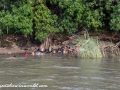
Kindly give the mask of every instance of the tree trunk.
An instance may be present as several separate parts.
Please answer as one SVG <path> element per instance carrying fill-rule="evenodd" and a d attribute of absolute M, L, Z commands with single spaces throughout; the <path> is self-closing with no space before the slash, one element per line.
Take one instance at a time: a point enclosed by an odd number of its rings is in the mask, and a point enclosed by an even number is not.
<path fill-rule="evenodd" d="M 7 27 L 7 35 L 8 33 L 8 25 Z"/>
<path fill-rule="evenodd" d="M 45 38 L 40 46 L 40 48 L 43 52 L 43 50 L 41 49 L 48 50 L 52 43 L 52 34 L 49 34 L 47 38 Z"/>
<path fill-rule="evenodd" d="M 3 33 L 0 37 L 0 41 L 2 41 L 0 43 L 0 47 L 3 47 L 3 43 L 4 39 L 3 38 Z"/>

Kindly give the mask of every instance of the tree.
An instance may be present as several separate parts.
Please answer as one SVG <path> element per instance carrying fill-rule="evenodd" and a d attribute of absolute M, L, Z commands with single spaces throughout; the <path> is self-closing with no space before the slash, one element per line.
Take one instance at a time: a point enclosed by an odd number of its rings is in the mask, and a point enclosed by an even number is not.
<path fill-rule="evenodd" d="M 27 35 L 32 34 L 33 29 L 31 28 L 33 27 L 32 18 L 33 18 L 32 15 L 33 11 L 32 13 L 32 9 L 31 5 L 26 3 L 27 4 L 21 5 L 23 6 L 16 8 L 18 7 L 12 6 L 12 13 L 11 13 L 13 17 L 14 21 L 14 26 L 13 27 L 19 31 L 16 32 L 22 32 L 22 34 Z"/>
<path fill-rule="evenodd" d="M 95 29 L 96 31 L 98 27 L 99 28 L 103 26 L 103 25 L 102 21 L 104 16 L 102 4 L 103 2 L 103 0 L 99 0 L 101 1 L 99 3 L 98 0 L 93 0 L 89 2 L 88 0 L 50 0 L 50 1 L 53 6 L 57 6 L 55 8 L 55 10 L 51 10 L 55 12 L 54 13 L 58 15 L 58 25 L 62 28 L 58 30 L 60 31 L 70 33 L 71 33 L 75 32 L 78 28 L 80 26 L 84 27 L 90 30 L 91 29 Z M 56 9 L 56 13 L 55 11 Z"/>
<path fill-rule="evenodd" d="M 1 28 L 0 26 L 1 32 L 2 32 L 6 33 L 2 30 L 5 30 L 6 26 L 7 28 L 7 32 L 8 34 L 8 29 L 13 32 L 15 33 L 15 32 L 24 34 L 25 35 L 31 34 L 32 32 L 32 22 L 31 17 L 32 19 L 31 15 L 32 17 L 31 12 L 32 14 L 32 8 L 30 4 L 26 3 L 25 3 L 20 6 L 15 3 L 17 2 L 13 3 L 11 2 L 9 6 L 10 6 L 9 9 L 5 10 L 3 10 L 5 9 L 1 10 L 0 17 Z"/>
<path fill-rule="evenodd" d="M 116 31 L 120 31 L 120 1 L 118 0 L 116 0 L 116 4 L 113 8 L 113 13 L 111 15 L 110 26 L 111 28 L 109 29 Z M 115 3 L 114 1 L 113 3 Z"/>
<path fill-rule="evenodd" d="M 57 32 L 55 25 L 56 23 L 57 16 L 51 13 L 51 11 L 46 7 L 44 3 L 46 2 L 44 1 L 42 1 L 36 0 L 36 4 L 35 2 L 33 9 L 34 15 L 34 19 L 32 20 L 34 20 L 33 24 L 34 22 L 35 33 L 36 39 L 42 40 L 41 41 L 47 37 L 47 35 L 51 34 L 49 33 L 53 33 Z"/>

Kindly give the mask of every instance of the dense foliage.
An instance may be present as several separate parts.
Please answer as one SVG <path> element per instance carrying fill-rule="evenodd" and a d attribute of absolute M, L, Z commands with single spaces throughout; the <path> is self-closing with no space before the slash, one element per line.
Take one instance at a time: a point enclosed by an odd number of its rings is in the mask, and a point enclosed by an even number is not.
<path fill-rule="evenodd" d="M 19 34 L 30 35 L 34 35 L 36 39 L 39 39 L 40 41 L 47 37 L 49 34 L 62 33 L 66 33 L 66 34 L 75 32 L 75 31 L 79 30 L 80 27 L 85 28 L 87 28 L 87 30 L 96 30 L 100 29 L 105 30 L 104 28 L 108 28 L 106 30 L 120 31 L 120 1 L 118 0 L 0 0 L 0 34 L 15 34 L 13 33 Z"/>

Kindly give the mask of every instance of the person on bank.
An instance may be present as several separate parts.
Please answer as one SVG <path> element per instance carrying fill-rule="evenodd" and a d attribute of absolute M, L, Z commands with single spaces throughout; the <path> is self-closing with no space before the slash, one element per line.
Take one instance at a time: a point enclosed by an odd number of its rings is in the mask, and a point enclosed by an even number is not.
<path fill-rule="evenodd" d="M 55 48 L 52 52 L 52 54 L 56 54 L 57 52 Z"/>
<path fill-rule="evenodd" d="M 30 55 L 35 56 L 35 53 L 33 52 L 30 53 L 32 54 Z"/>
<path fill-rule="evenodd" d="M 16 59 L 16 55 L 12 55 L 14 56 L 10 56 L 9 59 Z"/>
<path fill-rule="evenodd" d="M 32 56 L 36 56 L 34 55 L 38 56 L 46 54 L 45 53 L 43 49 L 39 49 L 36 51 L 31 53 Z"/>
<path fill-rule="evenodd" d="M 24 54 L 25 57 L 28 57 L 29 55 L 26 51 Z"/>

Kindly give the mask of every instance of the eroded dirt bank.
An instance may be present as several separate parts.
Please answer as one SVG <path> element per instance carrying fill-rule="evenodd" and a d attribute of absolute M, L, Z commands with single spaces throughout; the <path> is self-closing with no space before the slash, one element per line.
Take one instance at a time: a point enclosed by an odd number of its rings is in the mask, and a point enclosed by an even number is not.
<path fill-rule="evenodd" d="M 4 35 L 0 37 L 0 54 L 7 54 L 20 53 L 24 53 L 26 51 L 30 53 L 33 51 L 35 51 L 39 48 L 40 44 L 41 43 L 31 43 L 34 41 L 31 41 L 29 37 L 26 37 L 22 35 Z M 115 53 L 116 49 L 117 50 L 119 51 L 119 47 L 120 45 L 119 41 L 119 37 L 118 35 L 114 35 L 114 37 L 111 35 L 100 34 L 100 35 L 95 34 L 94 36 L 94 34 L 90 34 L 90 37 L 97 38 L 98 38 L 100 42 L 100 46 L 103 50 L 104 49 L 109 52 Z M 58 34 L 54 36 L 53 39 L 53 43 L 54 47 L 58 48 L 59 47 L 63 44 L 66 45 L 75 45 L 77 41 L 78 41 L 76 37 L 79 35 L 80 36 L 84 36 L 82 35 L 77 34 L 75 35 L 70 35 L 64 36 L 60 34 Z"/>

